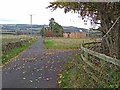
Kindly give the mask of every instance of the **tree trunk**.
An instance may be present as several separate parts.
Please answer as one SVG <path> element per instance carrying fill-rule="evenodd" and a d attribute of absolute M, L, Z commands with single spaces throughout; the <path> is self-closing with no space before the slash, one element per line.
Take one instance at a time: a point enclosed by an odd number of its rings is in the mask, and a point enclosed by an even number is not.
<path fill-rule="evenodd" d="M 120 61 L 120 20 L 119 18 L 118 25 L 118 30 L 117 28 L 118 36 L 118 41 L 117 46 L 118 44 L 118 49 L 117 56 Z"/>
<path fill-rule="evenodd" d="M 119 20 L 111 30 L 108 34 L 109 35 L 107 35 L 103 38 L 102 39 L 102 43 L 101 44 L 103 49 L 103 53 L 110 56 L 115 58 L 120 59 L 120 44 L 119 46 L 120 42 L 120 18 Z M 119 15 L 114 16 L 116 15 L 111 15 L 107 12 L 107 8 L 106 3 L 102 3 L 101 6 L 102 4 L 102 8 L 98 11 L 100 11 L 101 20 L 101 24 L 102 30 L 101 30 L 103 34 L 103 36 L 106 34 L 113 24 L 112 22 L 111 24 L 111 20 L 115 22 L 116 18 L 117 19 Z"/>
<path fill-rule="evenodd" d="M 102 33 L 102 36 L 104 36 L 108 31 L 110 27 L 110 20 L 109 16 L 106 11 L 107 11 L 106 3 L 101 3 L 102 8 L 100 8 L 99 12 L 100 10 L 100 14 L 101 18 L 100 16 L 101 20 L 101 26 L 102 28 L 101 27 L 102 31 L 101 29 Z M 109 38 L 105 37 L 103 38 L 102 39 L 102 43 L 101 44 L 103 49 L 103 53 L 107 55 L 109 55 L 110 51 L 109 42 L 108 44 L 108 39 Z"/>

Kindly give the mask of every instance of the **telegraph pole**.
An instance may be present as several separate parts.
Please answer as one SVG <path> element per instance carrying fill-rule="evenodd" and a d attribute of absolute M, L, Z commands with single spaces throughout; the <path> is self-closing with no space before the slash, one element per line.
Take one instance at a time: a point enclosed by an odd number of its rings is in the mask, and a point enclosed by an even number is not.
<path fill-rule="evenodd" d="M 32 34 L 32 13 L 30 16 L 30 20 L 31 30 L 31 36 Z"/>

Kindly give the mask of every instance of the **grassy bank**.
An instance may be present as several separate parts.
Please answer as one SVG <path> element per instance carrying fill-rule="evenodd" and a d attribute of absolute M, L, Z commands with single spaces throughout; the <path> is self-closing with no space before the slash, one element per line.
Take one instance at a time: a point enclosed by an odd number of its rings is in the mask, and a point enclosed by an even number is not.
<path fill-rule="evenodd" d="M 90 42 L 94 40 L 90 39 L 92 40 L 88 39 L 77 39 L 63 38 L 45 38 L 44 43 L 46 48 L 49 49 L 76 49 L 80 47 L 80 42 L 81 44 L 84 40 L 84 42 L 88 42 L 89 41 Z"/>
<path fill-rule="evenodd" d="M 31 40 L 33 41 L 30 41 L 22 45 L 11 50 L 3 54 L 2 55 L 2 64 L 4 64 L 10 60 L 12 58 L 16 56 L 21 52 L 24 50 L 34 42 L 36 40 Z"/>
<path fill-rule="evenodd" d="M 83 67 L 84 65 L 82 61 L 79 53 L 76 54 L 72 56 L 72 59 L 71 57 L 66 65 L 65 64 L 64 70 L 60 75 L 59 81 L 58 82 L 60 87 L 65 88 L 91 88 L 97 86 L 95 85 L 99 86 L 89 77 L 88 76 L 86 72 L 85 74 L 85 70 L 84 72 Z"/>
<path fill-rule="evenodd" d="M 0 45 L 2 46 L 0 47 L 7 45 L 9 43 L 19 42 L 23 40 L 30 40 L 29 42 L 25 42 L 24 44 L 20 45 L 9 50 L 9 46 L 8 49 L 8 51 L 6 52 L 1 52 L 0 55 L 0 59 L 1 57 L 0 61 L 0 65 L 3 64 L 4 64 L 9 61 L 9 60 L 17 55 L 22 51 L 32 44 L 35 40 L 37 40 L 38 37 L 34 35 L 18 35 L 4 34 L 2 35 L 1 33 L 0 37 L 1 41 L 2 41 Z M 32 42 L 31 40 L 32 39 Z"/>
<path fill-rule="evenodd" d="M 102 75 L 100 79 L 100 75 L 97 76 L 98 80 L 96 81 L 94 80 L 95 78 L 96 77 L 92 76 L 92 74 L 91 74 L 85 71 L 89 69 L 85 69 L 87 66 L 90 70 L 89 64 L 88 66 L 81 58 L 80 53 L 76 53 L 76 54 L 69 58 L 68 61 L 65 66 L 63 70 L 59 76 L 59 82 L 58 80 L 59 86 L 59 87 L 66 88 L 116 88 L 120 87 L 119 78 L 120 72 L 119 70 L 113 73 L 109 70 L 108 69 L 109 73 L 108 71 L 107 74 L 108 76 L 105 78 L 101 78 L 104 76 Z M 94 76 L 95 75 L 94 72 L 93 74 Z M 94 77 L 94 79 L 92 78 Z M 117 82 L 116 80 L 117 78 Z"/>

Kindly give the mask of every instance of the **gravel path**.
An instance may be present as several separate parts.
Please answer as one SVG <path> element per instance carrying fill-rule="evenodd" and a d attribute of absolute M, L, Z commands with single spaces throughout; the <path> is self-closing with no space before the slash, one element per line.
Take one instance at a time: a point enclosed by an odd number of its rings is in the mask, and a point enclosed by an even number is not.
<path fill-rule="evenodd" d="M 64 50 L 66 51 L 60 50 L 48 50 L 44 49 L 43 40 L 41 39 L 34 43 L 25 51 L 19 56 L 14 60 L 13 60 L 4 67 L 2 71 L 2 87 L 5 88 L 56 88 L 58 87 L 57 82 L 58 75 L 61 71 L 62 70 L 64 65 L 67 61 L 67 58 L 74 53 L 73 50 Z"/>

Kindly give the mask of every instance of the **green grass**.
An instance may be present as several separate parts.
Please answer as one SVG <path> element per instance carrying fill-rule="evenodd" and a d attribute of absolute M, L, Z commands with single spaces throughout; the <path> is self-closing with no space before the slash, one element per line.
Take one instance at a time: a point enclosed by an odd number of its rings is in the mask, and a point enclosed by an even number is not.
<path fill-rule="evenodd" d="M 88 39 L 77 39 L 63 38 L 45 38 L 44 43 L 46 48 L 49 49 L 78 49 L 80 46 L 80 42 L 81 44 L 84 40 L 84 42 L 88 42 L 89 41 L 90 42 L 94 40 L 90 39 L 92 40 Z"/>
<path fill-rule="evenodd" d="M 66 88 L 91 88 L 96 87 L 96 88 L 100 86 L 95 82 L 95 81 L 91 79 L 92 78 L 88 76 L 86 72 L 85 72 L 83 68 L 84 64 L 83 61 L 82 61 L 79 53 L 78 53 L 74 55 L 70 58 L 69 59 L 69 60 L 65 66 L 63 72 L 61 74 L 61 78 L 60 76 L 59 82 L 61 82 L 59 85 L 59 87 Z"/>
<path fill-rule="evenodd" d="M 54 41 L 52 40 L 45 40 L 44 43 L 47 49 L 48 48 L 53 48 L 54 44 Z"/>
<path fill-rule="evenodd" d="M 11 50 L 7 52 L 2 55 L 2 64 L 4 64 L 9 61 L 9 60 L 17 55 L 24 50 L 34 42 L 35 40 L 28 42 L 22 45 Z"/>
<path fill-rule="evenodd" d="M 59 77 L 59 82 L 58 80 L 59 86 L 59 87 L 64 88 L 118 88 L 120 86 L 119 81 L 120 83 L 119 79 L 120 81 L 119 77 L 120 73 L 119 71 L 112 73 L 111 72 L 112 70 L 107 73 L 113 77 L 111 77 L 107 78 L 109 77 L 107 77 L 101 80 L 100 75 L 99 75 L 96 77 L 100 80 L 98 82 L 94 81 L 92 77 L 88 73 L 87 74 L 83 68 L 84 67 L 86 67 L 87 65 L 88 69 L 90 69 L 89 65 L 88 65 L 81 59 L 80 54 L 81 53 L 76 53 L 76 54 L 68 58 L 68 61 L 65 66 Z M 109 82 L 107 82 L 104 84 L 102 84 L 102 81 L 106 80 L 105 81 L 108 79 L 109 79 Z"/>

